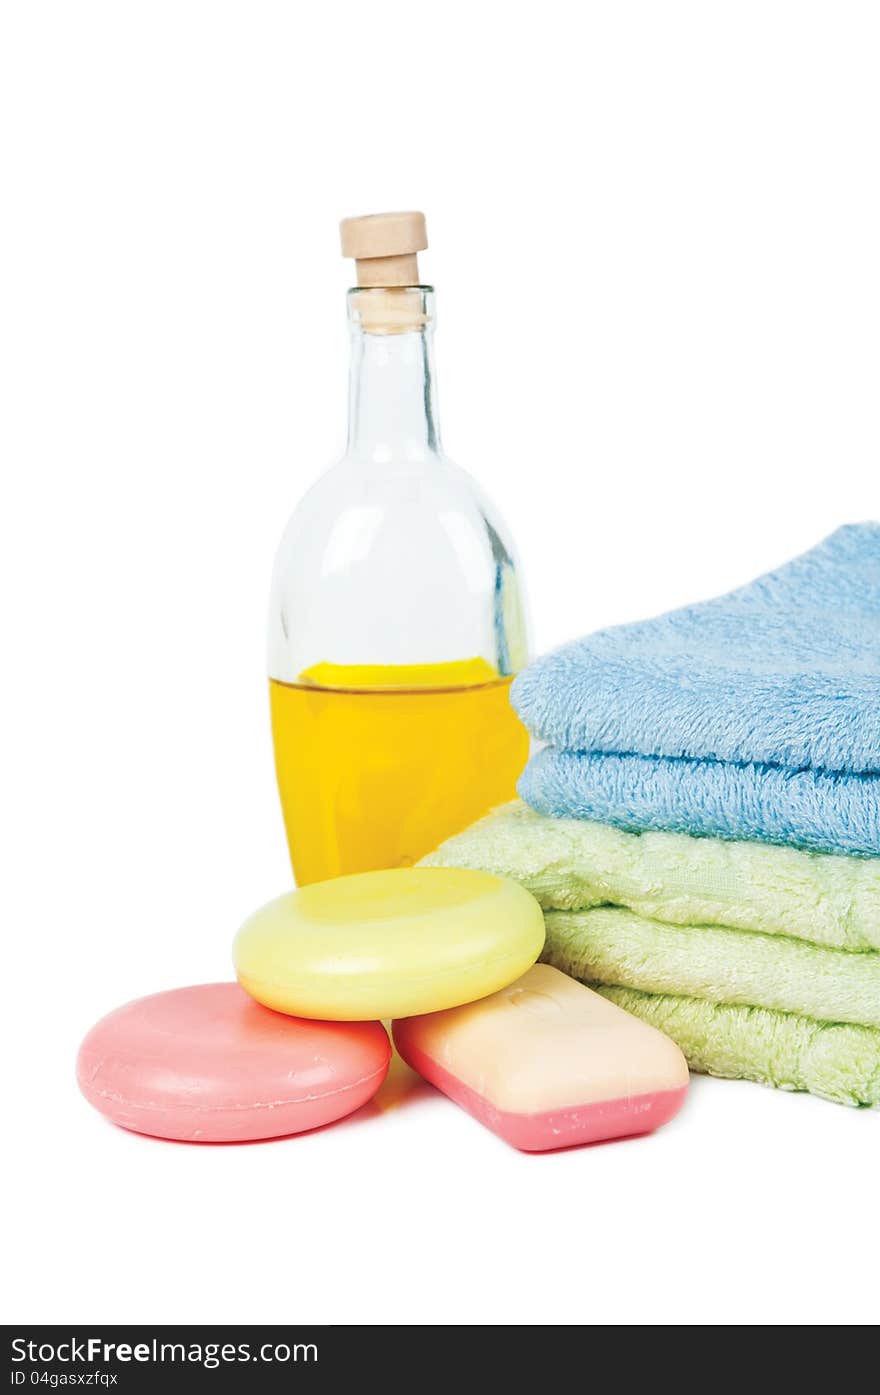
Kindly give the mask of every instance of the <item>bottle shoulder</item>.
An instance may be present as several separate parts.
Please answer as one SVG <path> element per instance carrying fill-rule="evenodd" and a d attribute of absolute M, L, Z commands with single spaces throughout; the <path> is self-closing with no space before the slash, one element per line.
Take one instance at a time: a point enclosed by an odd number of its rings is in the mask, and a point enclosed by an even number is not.
<path fill-rule="evenodd" d="M 475 476 L 447 456 L 433 453 L 410 459 L 363 459 L 353 455 L 345 455 L 318 475 L 296 504 L 290 516 L 291 522 L 301 515 L 313 517 L 318 510 L 330 512 L 360 501 L 367 496 L 394 500 L 401 497 L 428 505 L 436 501 L 451 500 L 487 502 Z"/>
<path fill-rule="evenodd" d="M 320 662 L 445 662 L 483 657 L 502 676 L 519 670 L 525 644 L 518 573 L 505 528 L 469 473 L 444 457 L 435 456 L 426 461 L 361 461 L 348 456 L 319 478 L 293 511 L 276 555 L 270 617 L 270 672 L 286 681 Z"/>
<path fill-rule="evenodd" d="M 315 561 L 317 553 L 330 549 L 336 555 L 350 550 L 360 562 L 374 549 L 386 550 L 396 543 L 408 550 L 434 541 L 445 550 L 458 539 L 484 548 L 487 558 L 512 564 L 513 551 L 505 525 L 473 476 L 446 456 L 433 455 L 417 460 L 366 461 L 347 455 L 320 475 L 297 504 L 289 518 L 277 553 L 277 566 L 283 567 L 304 562 L 303 550 Z"/>

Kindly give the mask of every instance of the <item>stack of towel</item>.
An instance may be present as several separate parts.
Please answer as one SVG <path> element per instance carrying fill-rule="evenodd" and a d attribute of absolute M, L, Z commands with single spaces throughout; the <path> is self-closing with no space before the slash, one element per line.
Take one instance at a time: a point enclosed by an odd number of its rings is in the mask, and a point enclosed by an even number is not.
<path fill-rule="evenodd" d="M 696 1070 L 757 1080 L 851 1104 L 880 1105 L 880 523 L 842 528 L 808 554 L 725 597 L 586 638 L 536 662 L 514 684 L 513 703 L 534 735 L 549 744 L 531 759 L 519 785 L 523 800 L 495 812 L 430 855 L 429 863 L 482 867 L 520 880 L 540 899 L 547 917 L 546 961 L 583 980 L 674 1037 Z"/>

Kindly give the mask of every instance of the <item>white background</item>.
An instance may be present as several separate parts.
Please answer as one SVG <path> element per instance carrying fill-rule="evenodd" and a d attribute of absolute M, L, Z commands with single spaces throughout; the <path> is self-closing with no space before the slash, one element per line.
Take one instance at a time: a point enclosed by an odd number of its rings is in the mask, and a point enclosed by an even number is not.
<path fill-rule="evenodd" d="M 499 503 L 518 542 L 530 593 L 536 647 L 725 589 L 811 545 L 839 523 L 878 515 L 880 347 L 880 13 L 872 3 L 379 3 L 6 2 L 0 23 L 2 454 L 4 1022 L 8 1319 L 142 1321 L 838 1322 L 875 1320 L 880 1117 L 738 1083 L 696 1079 L 685 1114 L 651 1139 L 543 1157 L 517 1155 L 444 1100 L 400 1075 L 376 1105 L 338 1128 L 265 1146 L 214 1148 L 160 1144 L 112 1129 L 79 1098 L 72 1075 L 77 1041 L 96 1017 L 133 995 L 230 975 L 229 941 L 243 916 L 290 884 L 272 769 L 264 671 L 264 619 L 272 555 L 287 513 L 343 441 L 347 350 L 337 219 L 390 207 L 424 207 L 432 242 L 422 272 L 438 286 L 440 398 L 447 447 Z"/>

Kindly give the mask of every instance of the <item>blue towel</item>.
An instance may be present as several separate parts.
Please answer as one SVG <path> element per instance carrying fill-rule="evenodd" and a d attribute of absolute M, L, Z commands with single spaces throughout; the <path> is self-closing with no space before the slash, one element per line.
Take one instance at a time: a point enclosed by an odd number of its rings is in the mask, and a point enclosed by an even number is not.
<path fill-rule="evenodd" d="M 539 813 L 602 822 L 630 832 L 665 831 L 720 838 L 764 841 L 824 852 L 880 856 L 880 777 L 806 770 L 794 771 L 772 766 L 624 755 L 561 752 L 548 747 L 532 758 L 517 786 L 521 797 Z"/>
<path fill-rule="evenodd" d="M 535 662 L 513 683 L 513 704 L 532 732 L 555 747 L 532 759 L 519 784 L 522 797 L 542 813 L 604 821 L 629 830 L 657 829 L 794 844 L 818 850 L 880 855 L 880 523 L 842 527 L 812 551 L 733 593 L 647 621 L 603 631 L 573 643 Z"/>

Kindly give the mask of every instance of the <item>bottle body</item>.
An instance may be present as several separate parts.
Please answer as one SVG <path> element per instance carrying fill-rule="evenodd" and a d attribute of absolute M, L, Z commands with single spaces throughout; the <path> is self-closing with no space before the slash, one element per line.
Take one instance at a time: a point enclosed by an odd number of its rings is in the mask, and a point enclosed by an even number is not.
<path fill-rule="evenodd" d="M 276 560 L 270 619 L 270 703 L 278 784 L 293 867 L 299 884 L 372 868 L 410 865 L 449 836 L 512 795 L 529 750 L 527 734 L 509 705 L 508 686 L 526 658 L 523 610 L 515 564 L 500 524 L 467 475 L 444 457 L 437 432 L 430 344 L 433 299 L 428 288 L 406 288 L 398 292 L 354 292 L 350 298 L 353 350 L 349 446 L 345 458 L 312 487 L 290 521 Z"/>
<path fill-rule="evenodd" d="M 360 690 L 271 682 L 270 691 L 277 776 L 293 868 L 299 885 L 351 872 L 408 865 L 499 803 L 511 799 L 527 755 L 528 737 L 508 703 L 509 678 L 442 688 L 393 688 L 394 670 L 375 669 L 376 688 Z"/>

